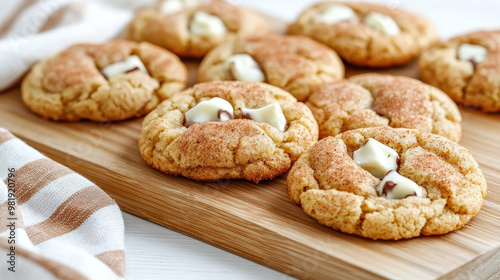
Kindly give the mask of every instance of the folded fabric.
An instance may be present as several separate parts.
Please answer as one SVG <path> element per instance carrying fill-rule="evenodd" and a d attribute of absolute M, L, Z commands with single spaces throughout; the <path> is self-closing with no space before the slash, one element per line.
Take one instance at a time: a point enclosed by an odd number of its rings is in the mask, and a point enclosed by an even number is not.
<path fill-rule="evenodd" d="M 131 19 L 135 8 L 140 5 L 151 4 L 151 1 L 136 1 L 135 5 L 132 1 L 104 1 L 44 0 L 17 0 L 13 1 L 2 1 L 0 13 L 0 62 L 0 92 L 17 83 L 27 70 L 37 61 L 61 51 L 71 45 L 82 42 L 93 42 L 97 43 L 106 41 L 114 37 L 122 31 L 125 26 Z"/>
<path fill-rule="evenodd" d="M 114 200 L 98 187 L 82 176 L 46 157 L 23 142 L 4 129 L 0 127 L 0 279 L 66 279 L 70 280 L 89 279 L 125 279 L 124 225 L 121 212 Z"/>

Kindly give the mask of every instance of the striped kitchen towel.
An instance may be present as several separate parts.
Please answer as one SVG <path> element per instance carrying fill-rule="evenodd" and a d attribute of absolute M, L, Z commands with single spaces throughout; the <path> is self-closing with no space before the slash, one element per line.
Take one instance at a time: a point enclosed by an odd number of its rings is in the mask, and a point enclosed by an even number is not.
<path fill-rule="evenodd" d="M 97 186 L 82 176 L 46 157 L 20 140 L 4 129 L 0 127 L 0 279 L 25 279 L 29 280 L 56 279 L 78 280 L 83 279 L 125 279 L 124 225 L 121 212 L 115 201 Z"/>
<path fill-rule="evenodd" d="M 39 60 L 61 51 L 74 44 L 84 42 L 91 42 L 100 43 L 110 39 L 118 35 L 132 18 L 134 10 L 142 6 L 151 5 L 158 0 L 144 0 L 138 1 L 130 0 L 0 0 L 0 91 L 4 90 L 17 83 L 32 64 Z"/>

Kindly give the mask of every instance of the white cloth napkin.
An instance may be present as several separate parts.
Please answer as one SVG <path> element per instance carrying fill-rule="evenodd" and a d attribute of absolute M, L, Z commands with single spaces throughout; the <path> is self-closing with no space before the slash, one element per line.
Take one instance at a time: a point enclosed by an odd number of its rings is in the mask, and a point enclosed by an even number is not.
<path fill-rule="evenodd" d="M 73 44 L 83 42 L 104 42 L 118 35 L 132 18 L 134 10 L 141 6 L 150 5 L 157 0 L 138 1 L 126 0 L 88 0 L 84 1 L 66 0 L 2 0 L 0 6 L 0 92 L 17 83 L 30 67 L 37 61 L 59 52 Z"/>
<path fill-rule="evenodd" d="M 114 200 L 98 187 L 80 175 L 46 157 L 15 137 L 5 129 L 0 128 L 0 280 L 20 279 L 33 280 L 58 279 L 70 280 L 91 279 L 125 279 L 124 225 L 121 212 Z"/>

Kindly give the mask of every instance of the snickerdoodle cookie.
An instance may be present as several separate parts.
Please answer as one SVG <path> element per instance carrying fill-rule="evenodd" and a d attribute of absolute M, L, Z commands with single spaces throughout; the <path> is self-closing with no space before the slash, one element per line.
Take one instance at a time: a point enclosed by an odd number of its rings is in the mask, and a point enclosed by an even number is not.
<path fill-rule="evenodd" d="M 186 68 L 177 56 L 163 49 L 148 43 L 139 43 L 122 40 L 115 40 L 102 44 L 81 44 L 75 45 L 56 55 L 36 64 L 25 78 L 22 84 L 22 98 L 27 107 L 44 118 L 60 121 L 77 121 L 81 119 L 86 119 L 94 121 L 111 121 L 122 120 L 147 114 L 163 100 L 184 88 L 187 78 Z"/>
<path fill-rule="evenodd" d="M 164 0 L 155 7 L 142 10 L 128 26 L 128 38 L 137 41 L 146 41 L 163 47 L 182 57 L 202 57 L 211 49 L 218 44 L 229 39 L 245 37 L 250 35 L 265 34 L 270 32 L 267 22 L 260 16 L 246 9 L 232 5 L 221 0 Z"/>
<path fill-rule="evenodd" d="M 218 82 L 202 83 L 173 96 L 162 103 L 145 118 L 139 141 L 140 152 L 144 160 L 153 167 L 171 175 L 181 175 L 195 180 L 212 181 L 223 179 L 244 179 L 256 182 L 276 177 L 287 171 L 296 160 L 317 141 L 318 135 L 317 123 L 306 105 L 297 101 L 292 95 L 276 87 L 263 83 L 241 82 L 227 82 Z"/>
<path fill-rule="evenodd" d="M 430 21 L 418 15 L 398 9 L 380 5 L 367 3 L 335 2 L 323 2 L 314 5 L 305 10 L 299 17 L 296 22 L 289 26 L 288 33 L 308 36 L 331 47 L 347 62 L 358 66 L 381 67 L 387 67 L 405 64 L 416 57 L 426 48 L 438 41 L 438 37 L 436 29 Z"/>
<path fill-rule="evenodd" d="M 438 89 L 411 78 L 406 77 L 377 74 L 360 74 L 348 79 L 327 84 L 320 87 L 312 94 L 306 103 L 313 113 L 319 125 L 319 138 L 333 136 L 346 131 L 361 128 L 380 126 L 389 126 L 397 128 L 410 128 L 441 135 L 451 140 L 458 142 L 461 136 L 461 115 L 455 103 L 444 93 Z"/>
<path fill-rule="evenodd" d="M 496 31 L 479 31 L 456 37 L 424 52 L 419 61 L 420 73 L 422 80 L 441 89 L 445 92 L 456 102 L 468 107 L 478 108 L 486 112 L 500 112 L 500 32 Z"/>
<path fill-rule="evenodd" d="M 438 135 L 408 129 L 384 127 L 375 127 L 348 131 L 334 137 L 328 137 L 318 142 L 295 163 L 288 175 L 288 195 L 295 203 L 300 204 L 306 213 L 332 229 L 373 239 L 403 239 L 426 235 L 444 234 L 459 229 L 472 219 L 480 210 L 487 191 L 485 179 L 476 162 L 468 150 L 452 141 Z"/>
<path fill-rule="evenodd" d="M 222 80 L 231 80 L 265 82 L 281 88 L 289 92 L 300 101 L 305 100 L 315 88 L 325 83 L 341 79 L 344 75 L 344 68 L 342 62 L 336 53 L 327 47 L 306 37 L 300 36 L 267 35 L 263 36 L 255 36 L 243 39 L 223 43 L 215 48 L 205 57 L 200 66 L 198 77 L 199 82 Z"/>

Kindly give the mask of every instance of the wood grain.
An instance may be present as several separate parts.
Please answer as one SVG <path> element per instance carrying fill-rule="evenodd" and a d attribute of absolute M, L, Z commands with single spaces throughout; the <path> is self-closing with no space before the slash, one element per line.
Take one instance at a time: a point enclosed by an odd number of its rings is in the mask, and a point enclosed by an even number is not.
<path fill-rule="evenodd" d="M 464 119 L 462 145 L 469 149 L 482 168 L 488 183 L 488 195 L 480 214 L 461 230 L 442 236 L 424 237 L 401 241 L 373 241 L 336 232 L 320 225 L 289 200 L 286 194 L 286 174 L 274 180 L 256 184 L 240 180 L 228 180 L 215 183 L 204 183 L 166 175 L 147 166 L 140 157 L 137 145 L 137 138 L 141 128 L 141 119 L 110 123 L 56 123 L 42 119 L 28 111 L 21 101 L 18 88 L 0 94 L 0 126 L 6 128 L 46 155 L 84 175 L 96 183 L 115 199 L 123 210 L 191 236 L 293 276 L 305 279 L 438 279 L 477 279 L 498 278 L 500 268 L 500 116 L 461 110 Z M 417 77 L 416 63 L 407 66 L 380 72 Z M 197 60 L 186 61 L 190 74 L 190 84 L 195 83 Z M 348 69 L 347 75 L 368 72 L 364 69 Z M 283 22 L 273 21 L 276 30 L 283 30 Z"/>

